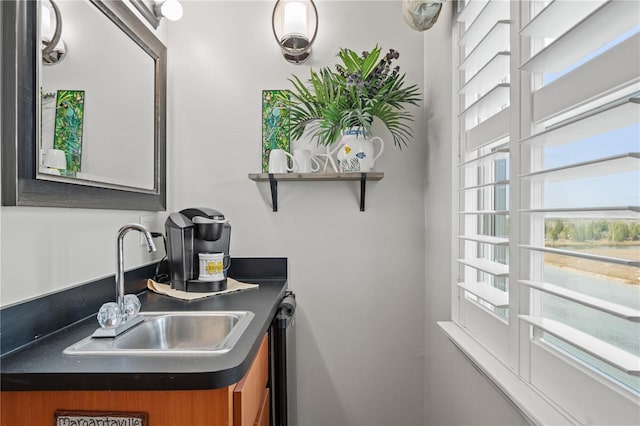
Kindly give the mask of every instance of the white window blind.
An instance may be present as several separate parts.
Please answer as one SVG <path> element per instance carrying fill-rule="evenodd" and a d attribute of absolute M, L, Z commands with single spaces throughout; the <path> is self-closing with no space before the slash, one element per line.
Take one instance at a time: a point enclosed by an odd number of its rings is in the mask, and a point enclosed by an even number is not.
<path fill-rule="evenodd" d="M 460 32 L 458 40 L 459 58 L 459 78 L 458 93 L 460 141 L 458 172 L 459 237 L 458 242 L 458 286 L 461 300 L 460 321 L 473 332 L 482 335 L 496 353 L 506 354 L 506 340 L 509 298 L 508 234 L 509 212 L 509 156 L 508 137 L 509 129 L 508 110 L 510 99 L 510 3 L 505 1 L 469 1 L 458 16 Z"/>
<path fill-rule="evenodd" d="M 578 424 L 640 424 L 640 0 L 569 0 L 531 1 L 471 0 L 461 6 L 453 33 L 459 54 L 457 86 L 458 148 L 458 240 L 456 257 L 458 300 L 453 302 L 454 320 L 536 391 L 541 393 Z"/>
<path fill-rule="evenodd" d="M 523 75 L 531 81 L 532 90 L 521 98 L 531 100 L 531 114 L 525 127 L 531 128 L 530 135 L 520 140 L 520 179 L 529 197 L 520 201 L 526 227 L 518 246 L 528 258 L 528 269 L 522 269 L 518 283 L 530 292 L 530 305 L 521 309 L 520 321 L 530 326 L 531 352 L 531 383 L 565 407 L 582 423 L 621 424 L 639 416 L 638 397 L 640 392 L 640 1 L 561 1 L 550 2 L 530 2 L 528 11 L 532 17 L 520 30 L 521 42 L 528 45 L 531 55 L 520 64 Z M 573 395 L 553 380 L 553 368 L 566 368 L 567 360 L 579 371 L 584 370 L 597 381 L 619 391 L 591 407 L 583 403 L 599 391 L 594 387 Z M 622 395 L 614 410 L 605 406 L 605 401 L 614 401 Z"/>

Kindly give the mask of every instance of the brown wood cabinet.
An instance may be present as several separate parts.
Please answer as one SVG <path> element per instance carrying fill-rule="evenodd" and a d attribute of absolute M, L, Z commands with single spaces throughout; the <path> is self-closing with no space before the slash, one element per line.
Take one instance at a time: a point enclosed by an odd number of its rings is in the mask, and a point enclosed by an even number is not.
<path fill-rule="evenodd" d="M 143 412 L 147 414 L 149 426 L 235 426 L 254 425 L 267 426 L 269 422 L 268 357 L 268 337 L 265 336 L 258 352 L 249 370 L 243 379 L 236 384 L 220 389 L 184 391 L 167 390 L 149 391 L 1 391 L 0 416 L 2 426 L 54 425 L 55 411 L 130 412 Z"/>

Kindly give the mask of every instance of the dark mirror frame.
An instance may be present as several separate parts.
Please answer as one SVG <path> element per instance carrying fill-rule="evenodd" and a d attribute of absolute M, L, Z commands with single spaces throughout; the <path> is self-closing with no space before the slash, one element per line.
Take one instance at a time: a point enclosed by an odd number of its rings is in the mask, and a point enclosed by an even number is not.
<path fill-rule="evenodd" d="M 2 84 L 0 94 L 2 101 L 0 116 L 2 144 L 2 206 L 31 206 L 159 211 L 166 210 L 166 80 L 167 54 L 166 47 L 138 18 L 122 1 L 91 0 L 109 19 L 136 42 L 155 61 L 154 140 L 154 190 L 148 190 L 131 188 L 117 189 L 38 179 L 38 155 L 36 139 L 38 135 L 40 83 L 37 62 L 41 60 L 38 39 L 37 16 L 40 1 L 0 1 L 0 13 L 2 33 L 0 79 Z"/>

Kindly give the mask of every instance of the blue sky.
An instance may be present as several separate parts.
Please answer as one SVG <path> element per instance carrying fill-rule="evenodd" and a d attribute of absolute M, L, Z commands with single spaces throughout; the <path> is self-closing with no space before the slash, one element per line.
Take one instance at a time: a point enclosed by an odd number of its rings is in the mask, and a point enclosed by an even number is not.
<path fill-rule="evenodd" d="M 640 170 L 635 170 L 583 179 L 553 183 L 549 182 L 545 184 L 545 199 L 544 208 L 558 208 L 571 206 L 588 207 L 602 207 L 640 205 Z M 607 157 L 630 152 L 640 152 L 640 123 L 630 126 L 561 146 L 546 148 L 544 160 L 546 169 L 590 160 L 601 157 Z"/>
<path fill-rule="evenodd" d="M 544 208 L 559 208 L 572 206 L 581 207 L 640 206 L 640 170 L 626 171 L 609 175 L 555 183 L 545 183 L 545 197 Z M 547 169 L 580 162 L 632 152 L 640 152 L 640 122 L 636 124 L 557 147 L 549 147 L 545 149 L 544 162 L 544 168 Z M 598 55 L 632 36 L 640 31 L 640 25 L 638 25 L 576 63 L 557 73 L 544 74 L 544 82 L 547 84 L 578 67 Z"/>

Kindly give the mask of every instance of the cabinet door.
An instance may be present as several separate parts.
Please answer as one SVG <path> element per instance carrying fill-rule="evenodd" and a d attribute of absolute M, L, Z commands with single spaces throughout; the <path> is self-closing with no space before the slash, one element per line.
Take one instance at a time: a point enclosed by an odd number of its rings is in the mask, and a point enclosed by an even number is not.
<path fill-rule="evenodd" d="M 268 388 L 264 388 L 263 401 L 261 406 L 258 412 L 253 426 L 269 426 L 270 408 L 270 392 Z"/>
<path fill-rule="evenodd" d="M 265 335 L 258 352 L 248 372 L 242 380 L 236 384 L 233 394 L 234 418 L 234 426 L 253 426 L 264 402 L 264 393 L 268 380 L 268 336 Z M 267 421 L 268 419 L 268 406 L 267 408 Z"/>

